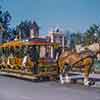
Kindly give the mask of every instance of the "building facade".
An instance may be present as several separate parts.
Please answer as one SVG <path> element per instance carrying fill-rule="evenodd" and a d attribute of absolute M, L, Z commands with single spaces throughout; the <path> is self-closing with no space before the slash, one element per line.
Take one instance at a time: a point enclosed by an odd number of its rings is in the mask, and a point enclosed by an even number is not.
<path fill-rule="evenodd" d="M 59 46 L 63 48 L 63 50 L 64 52 L 65 42 L 63 31 L 62 33 L 57 27 L 56 29 L 50 32 L 49 33 L 50 41 L 51 43 L 55 43 L 59 44 Z M 52 47 L 51 50 L 51 58 L 55 58 L 56 50 L 56 48 Z"/>

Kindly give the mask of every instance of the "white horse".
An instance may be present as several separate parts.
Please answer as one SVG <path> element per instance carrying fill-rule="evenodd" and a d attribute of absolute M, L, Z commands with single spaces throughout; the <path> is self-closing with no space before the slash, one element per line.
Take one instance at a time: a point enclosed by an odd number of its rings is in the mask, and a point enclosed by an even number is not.
<path fill-rule="evenodd" d="M 93 44 L 85 46 L 80 45 L 76 45 L 76 52 L 80 53 L 81 52 L 86 50 L 87 49 L 88 49 L 94 52 L 95 54 L 96 52 L 97 58 L 99 61 L 100 59 L 100 44 L 98 43 L 93 43 Z"/>

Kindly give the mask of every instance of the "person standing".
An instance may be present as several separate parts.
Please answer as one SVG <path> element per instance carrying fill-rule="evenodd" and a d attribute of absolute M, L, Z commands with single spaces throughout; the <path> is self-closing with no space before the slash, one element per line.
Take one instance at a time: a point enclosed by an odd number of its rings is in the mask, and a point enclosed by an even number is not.
<path fill-rule="evenodd" d="M 38 67 L 39 55 L 39 50 L 35 47 L 37 46 L 32 46 L 30 50 L 30 54 L 29 54 L 32 62 L 33 62 L 32 72 L 35 74 L 39 73 L 38 72 Z"/>

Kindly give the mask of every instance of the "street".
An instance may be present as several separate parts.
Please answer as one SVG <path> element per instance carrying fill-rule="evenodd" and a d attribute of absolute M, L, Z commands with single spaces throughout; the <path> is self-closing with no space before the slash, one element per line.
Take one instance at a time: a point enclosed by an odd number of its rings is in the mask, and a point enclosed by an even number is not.
<path fill-rule="evenodd" d="M 62 85 L 58 82 L 54 81 L 47 82 L 49 81 L 43 82 L 33 82 L 31 81 L 18 79 L 10 77 L 4 76 L 0 76 L 0 100 L 100 100 L 100 87 L 99 88 L 98 86 L 100 86 L 100 82 L 100 81 L 97 82 L 95 86 L 90 87 L 86 87 L 81 84 L 66 84 Z M 96 86 L 97 84 L 97 87 Z"/>

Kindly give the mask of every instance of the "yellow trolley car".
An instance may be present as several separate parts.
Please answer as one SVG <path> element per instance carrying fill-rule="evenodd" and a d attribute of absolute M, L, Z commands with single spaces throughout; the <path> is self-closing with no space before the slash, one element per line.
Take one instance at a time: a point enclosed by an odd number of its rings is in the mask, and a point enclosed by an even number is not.
<path fill-rule="evenodd" d="M 8 42 L 9 43 L 5 43 L 0 46 L 0 73 L 4 75 L 8 75 L 22 78 L 31 79 L 39 79 L 43 77 L 48 77 L 50 79 L 54 79 L 57 74 L 57 68 L 58 70 L 56 62 L 54 59 L 51 59 L 50 54 L 51 47 L 57 46 L 59 44 L 51 43 L 50 43 L 44 39 L 38 38 L 34 38 L 32 39 L 31 39 L 27 41 L 20 41 L 20 40 Z M 33 61 L 31 57 L 29 56 L 30 52 L 29 54 L 30 51 L 32 56 L 33 53 L 33 55 L 37 52 L 34 52 L 32 48 L 33 48 L 35 47 L 38 52 L 38 60 L 37 58 L 38 63 L 36 65 L 36 61 Z M 36 73 L 34 73 L 34 67 L 36 67 Z"/>

